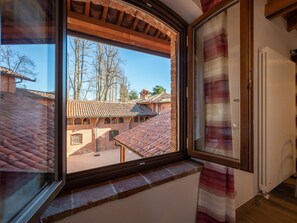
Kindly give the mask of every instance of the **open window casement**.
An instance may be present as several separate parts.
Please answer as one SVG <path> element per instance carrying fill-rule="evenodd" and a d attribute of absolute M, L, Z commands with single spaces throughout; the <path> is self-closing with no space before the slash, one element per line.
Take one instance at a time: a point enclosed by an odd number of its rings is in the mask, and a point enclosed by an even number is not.
<path fill-rule="evenodd" d="M 188 34 L 188 56 L 189 60 L 188 75 L 188 151 L 190 156 L 204 160 L 252 172 L 253 171 L 252 136 L 252 91 L 251 87 L 252 81 L 251 69 L 252 65 L 251 50 L 252 43 L 251 24 L 252 18 L 251 14 L 252 8 L 252 1 L 246 0 L 228 0 L 219 3 L 210 9 L 204 9 L 203 15 L 196 19 L 193 23 L 189 25 Z"/>
<path fill-rule="evenodd" d="M 1 16 L 0 29 L 1 68 L 0 83 L 1 100 L 0 105 L 1 135 L 0 133 L 1 155 L 0 180 L 1 184 L 0 215 L 0 222 L 36 222 L 47 207 L 65 184 L 65 136 L 65 112 L 63 101 L 65 97 L 66 57 L 66 9 L 65 1 L 53 0 L 48 1 L 28 0 L 19 1 L 15 0 L 0 1 Z M 38 92 L 44 92 L 52 97 L 53 104 L 41 97 L 37 96 Z"/>

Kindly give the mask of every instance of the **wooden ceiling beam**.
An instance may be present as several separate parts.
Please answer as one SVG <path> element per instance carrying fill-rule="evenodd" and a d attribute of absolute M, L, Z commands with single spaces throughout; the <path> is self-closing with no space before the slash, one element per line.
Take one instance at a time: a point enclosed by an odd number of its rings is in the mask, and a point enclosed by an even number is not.
<path fill-rule="evenodd" d="M 288 16 L 287 21 L 287 31 L 289 32 L 293 30 L 293 29 L 297 29 L 297 14 L 295 15 L 291 14 L 293 15 Z"/>
<path fill-rule="evenodd" d="M 108 11 L 108 7 L 106 6 L 104 6 L 103 12 L 101 20 L 104 21 L 106 21 Z"/>
<path fill-rule="evenodd" d="M 139 19 L 137 18 L 136 17 L 132 26 L 132 30 L 135 30 L 139 22 Z"/>
<path fill-rule="evenodd" d="M 67 0 L 67 11 L 70 12 L 71 10 L 71 0 Z"/>
<path fill-rule="evenodd" d="M 121 25 L 124 15 L 124 11 L 121 11 L 120 13 L 116 24 L 119 26 Z"/>
<path fill-rule="evenodd" d="M 148 23 L 144 33 L 147 34 L 149 30 L 151 27 Z"/>
<path fill-rule="evenodd" d="M 158 38 L 159 38 L 159 37 L 161 33 L 161 31 L 159 29 L 158 32 L 157 32 L 155 37 Z"/>
<path fill-rule="evenodd" d="M 91 0 L 86 0 L 85 11 L 85 15 L 88 16 L 89 16 L 90 12 L 90 8 Z"/>
<path fill-rule="evenodd" d="M 158 52 L 163 54 L 170 55 L 170 42 L 150 36 L 146 34 L 137 32 L 114 24 L 109 23 L 93 18 L 83 15 L 72 12 L 68 13 L 68 29 L 75 32 L 80 32 L 101 38 L 102 38 L 133 46 L 134 46 L 152 51 Z"/>
<path fill-rule="evenodd" d="M 285 15 L 286 14 L 296 9 L 297 9 L 297 0 L 268 0 L 268 1 L 265 7 L 265 14 L 266 18 L 270 19 Z"/>

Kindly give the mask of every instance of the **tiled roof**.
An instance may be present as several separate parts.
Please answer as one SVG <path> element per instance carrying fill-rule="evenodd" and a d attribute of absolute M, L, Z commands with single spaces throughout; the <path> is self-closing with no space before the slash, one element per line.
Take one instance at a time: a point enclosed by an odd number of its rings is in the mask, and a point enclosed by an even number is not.
<path fill-rule="evenodd" d="M 137 126 L 114 137 L 114 140 L 143 157 L 148 157 L 165 154 L 167 153 L 174 152 L 170 145 L 171 137 L 171 113 L 169 109 L 168 111 L 162 113 L 155 117 L 150 119 L 147 121 Z"/>
<path fill-rule="evenodd" d="M 114 103 L 94 101 L 83 101 L 73 100 L 67 102 L 67 117 L 86 117 L 90 118 L 95 117 L 122 117 L 145 116 L 154 116 L 158 113 L 153 112 L 150 108 L 144 105 L 137 104 L 133 103 Z"/>
<path fill-rule="evenodd" d="M 16 93 L 21 96 L 24 96 L 36 99 L 36 98 L 39 99 L 39 98 L 44 99 L 48 99 L 53 100 L 55 99 L 55 95 L 54 92 L 46 92 L 33 90 L 20 88 L 16 88 Z"/>
<path fill-rule="evenodd" d="M 15 72 L 8 68 L 7 68 L 0 66 L 0 74 L 3 75 L 9 76 L 12 77 L 21 79 L 30 81 L 35 82 L 36 80 L 31 79 L 25 76 Z"/>
<path fill-rule="evenodd" d="M 164 92 L 156 95 L 154 95 L 150 96 L 144 99 L 140 99 L 136 102 L 141 104 L 154 103 L 162 103 L 171 102 L 171 95 L 167 93 Z"/>
<path fill-rule="evenodd" d="M 14 94 L 2 92 L 0 100 L 0 171 L 13 171 L 52 172 L 54 167 L 54 111 L 50 108 L 39 103 L 27 97 L 18 96 Z"/>

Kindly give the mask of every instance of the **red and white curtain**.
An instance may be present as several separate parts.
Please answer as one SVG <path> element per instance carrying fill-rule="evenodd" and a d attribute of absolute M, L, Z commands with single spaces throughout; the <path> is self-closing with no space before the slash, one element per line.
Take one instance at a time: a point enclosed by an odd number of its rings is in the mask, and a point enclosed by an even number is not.
<path fill-rule="evenodd" d="M 230 99 L 228 68 L 228 45 L 226 29 L 227 23 L 227 16 L 226 12 L 222 12 L 203 25 L 203 42 L 204 48 L 203 75 L 206 119 L 205 122 L 205 151 L 224 156 L 232 157 L 233 153 L 232 148 L 232 135 L 231 122 Z M 235 201 L 234 178 L 233 169 L 206 161 L 200 179 L 198 203 L 196 221 L 200 223 L 235 222 Z M 201 5 L 204 12 L 208 10 L 222 0 L 201 0 Z"/>

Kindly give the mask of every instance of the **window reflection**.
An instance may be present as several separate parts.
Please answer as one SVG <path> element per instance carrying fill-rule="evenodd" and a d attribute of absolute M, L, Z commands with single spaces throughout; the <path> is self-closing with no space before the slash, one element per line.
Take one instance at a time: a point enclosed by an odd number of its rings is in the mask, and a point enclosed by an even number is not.
<path fill-rule="evenodd" d="M 0 100 L 0 187 L 1 194 L 0 199 L 0 222 L 14 222 L 13 218 L 41 191 L 43 187 L 54 180 L 55 162 L 55 136 L 54 132 L 55 124 L 54 102 L 55 98 L 55 32 L 55 8 L 54 1 L 45 1 L 29 0 L 15 1 L 1 1 L 1 22 L 0 35 L 1 39 L 0 52 L 0 91 L 1 95 Z"/>

